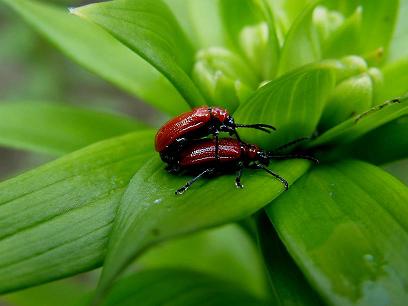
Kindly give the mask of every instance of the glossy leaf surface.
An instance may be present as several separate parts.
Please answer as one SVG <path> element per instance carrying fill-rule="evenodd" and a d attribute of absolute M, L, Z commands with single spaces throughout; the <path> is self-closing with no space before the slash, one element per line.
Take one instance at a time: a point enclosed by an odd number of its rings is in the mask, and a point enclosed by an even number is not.
<path fill-rule="evenodd" d="M 398 160 L 407 158 L 408 154 L 408 116 L 404 116 L 394 120 L 378 128 L 371 131 L 362 137 L 337 149 L 336 152 L 339 156 L 352 156 L 352 157 L 365 160 L 375 164 L 383 164 Z M 371 148 L 368 151 L 367 148 Z"/>
<path fill-rule="evenodd" d="M 194 51 L 190 43 L 181 29 L 174 16 L 167 6 L 160 0 L 143 0 L 139 1 L 123 0 L 114 1 L 91 4 L 71 10 L 74 14 L 98 24 L 154 66 L 170 80 L 190 105 L 202 105 L 204 100 L 197 88 L 187 74 L 191 68 L 193 59 Z"/>
<path fill-rule="evenodd" d="M 0 145 L 54 155 L 60 155 L 71 152 L 98 141 L 134 131 L 147 128 L 144 124 L 138 123 L 130 118 L 122 115 L 107 113 L 60 104 L 52 103 L 39 103 L 35 102 L 29 103 L 0 103 Z"/>
<path fill-rule="evenodd" d="M 369 0 L 361 0 L 361 4 L 363 9 L 363 15 L 361 35 L 363 44 L 362 45 L 362 50 L 363 54 L 373 52 L 375 49 L 382 48 L 387 52 L 390 41 L 393 35 L 400 3 L 405 1 L 393 0 L 379 0 L 375 1 Z"/>
<path fill-rule="evenodd" d="M 232 282 L 228 282 L 220 280 L 212 276 L 187 270 L 177 269 L 159 269 L 143 271 L 120 280 L 114 287 L 112 291 L 101 305 L 106 306 L 145 305 L 146 306 L 164 305 L 175 306 L 194 306 L 198 305 L 219 306 L 229 305 L 246 306 L 267 306 L 266 302 L 255 298 L 243 288 Z"/>
<path fill-rule="evenodd" d="M 291 254 L 310 282 L 331 305 L 404 305 L 408 297 L 406 289 L 408 266 L 406 259 L 408 255 L 408 187 L 381 169 L 366 163 L 355 161 L 343 161 L 332 164 L 319 166 L 301 178 L 289 191 L 266 208 L 267 212 L 279 235 Z"/>
<path fill-rule="evenodd" d="M 267 269 L 270 283 L 271 305 L 290 306 L 315 306 L 324 305 L 320 298 L 313 289 L 288 253 L 285 247 L 281 241 L 267 216 L 263 213 L 258 222 L 258 237 L 261 249 L 264 257 L 264 261 Z"/>
<path fill-rule="evenodd" d="M 242 228 L 235 224 L 230 224 L 225 226 L 188 235 L 157 245 L 142 255 L 136 262 L 136 266 L 142 269 L 175 268 L 181 268 L 204 273 L 215 276 L 218 278 L 234 282 L 240 285 L 256 296 L 264 298 L 270 294 L 267 288 L 266 280 L 263 263 L 257 247 L 252 239 Z"/>
<path fill-rule="evenodd" d="M 381 89 L 377 97 L 377 101 L 382 101 L 390 99 L 400 96 L 408 94 L 408 55 L 407 57 L 396 61 L 391 63 L 384 66 L 382 70 L 384 78 L 384 84 Z"/>
<path fill-rule="evenodd" d="M 235 187 L 233 175 L 225 175 L 216 179 L 203 179 L 194 184 L 191 188 L 182 195 L 176 196 L 175 191 L 186 183 L 191 177 L 166 174 L 163 163 L 155 157 L 137 172 L 130 184 L 124 196 L 116 217 L 114 228 L 111 235 L 108 255 L 105 262 L 102 276 L 99 286 L 99 296 L 105 292 L 118 275 L 136 257 L 153 244 L 175 236 L 192 232 L 245 218 L 278 196 L 283 190 L 282 184 L 264 171 L 246 170 L 241 181 L 246 187 L 240 190 Z M 276 163 L 273 169 L 292 183 L 308 169 L 309 162 L 302 160 L 292 160 L 280 163 Z"/>
<path fill-rule="evenodd" d="M 309 68 L 299 70 L 285 75 L 268 83 L 260 88 L 250 97 L 248 101 L 240 106 L 234 114 L 235 122 L 242 123 L 264 123 L 274 125 L 278 129 L 270 134 L 259 131 L 247 129 L 240 129 L 240 134 L 244 139 L 257 144 L 266 149 L 272 149 L 278 146 L 300 137 L 308 137 L 312 135 L 320 118 L 326 99 L 334 86 L 334 74 L 330 69 L 320 68 Z"/>
<path fill-rule="evenodd" d="M 408 57 L 408 48 L 406 48 L 407 41 L 408 37 L 408 20 L 406 17 L 408 13 L 408 1 L 400 0 L 399 2 L 399 6 L 395 29 L 390 46 L 387 58 L 388 62 L 393 62 L 397 60 L 405 58 L 406 60 Z"/>
<path fill-rule="evenodd" d="M 175 16 L 178 22 L 196 49 L 212 47 L 217 46 L 217 47 L 226 46 L 227 42 L 226 41 L 225 32 L 222 25 L 222 20 L 218 0 L 195 1 L 185 0 L 163 0 L 169 7 Z"/>
<path fill-rule="evenodd" d="M 188 105 L 167 79 L 147 62 L 100 28 L 69 14 L 67 9 L 63 10 L 50 5 L 32 0 L 1 0 L 10 6 L 18 13 L 35 29 L 56 45 L 63 52 L 81 65 L 126 91 L 140 98 L 165 112 L 173 115 L 188 110 Z"/>
<path fill-rule="evenodd" d="M 330 129 L 311 142 L 309 146 L 317 146 L 334 143 L 340 144 L 341 143 L 348 143 L 362 136 L 372 130 L 397 118 L 404 116 L 408 114 L 408 98 L 407 96 L 398 100 L 393 100 L 386 102 L 371 109 L 366 112 L 347 120 L 336 126 Z"/>
<path fill-rule="evenodd" d="M 149 130 L 148 132 L 135 133 L 104 141 L 81 150 L 9 180 L 2 182 L 0 187 L 0 292 L 2 293 L 34 285 L 86 271 L 101 265 L 105 255 L 108 236 L 111 230 L 116 208 L 130 179 L 141 165 L 151 156 L 153 149 L 152 139 L 154 134 Z"/>
<path fill-rule="evenodd" d="M 313 14 L 317 1 L 313 1 L 313 3 L 309 4 L 297 17 L 291 26 L 285 38 L 284 44 L 282 48 L 279 67 L 278 71 L 278 75 L 281 75 L 301 66 L 320 60 L 322 55 L 321 45 L 316 28 L 313 23 Z"/>

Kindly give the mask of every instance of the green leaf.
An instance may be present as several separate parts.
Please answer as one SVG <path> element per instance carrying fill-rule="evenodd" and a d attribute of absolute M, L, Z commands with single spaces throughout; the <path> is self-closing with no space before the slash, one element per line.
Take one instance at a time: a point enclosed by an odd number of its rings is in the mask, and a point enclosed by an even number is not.
<path fill-rule="evenodd" d="M 216 179 L 203 180 L 193 185 L 187 192 L 180 196 L 175 196 L 175 191 L 186 183 L 191 178 L 167 174 L 161 161 L 158 157 L 153 159 L 138 171 L 132 180 L 121 202 L 110 239 L 109 249 L 99 286 L 98 298 L 105 293 L 118 274 L 124 270 L 128 264 L 148 247 L 156 243 L 172 237 L 239 220 L 248 216 L 279 195 L 283 190 L 283 185 L 264 171 L 245 171 L 243 178 L 244 189 L 240 190 L 235 187 L 233 175 L 225 175 Z M 293 160 L 276 164 L 273 169 L 292 183 L 308 169 L 309 163 L 303 160 Z"/>
<path fill-rule="evenodd" d="M 408 49 L 406 45 L 408 38 L 408 20 L 406 17 L 408 14 L 408 1 L 399 1 L 399 7 L 397 20 L 394 33 L 391 42 L 387 58 L 387 62 L 393 62 L 404 58 L 408 58 Z"/>
<path fill-rule="evenodd" d="M 15 102 L 11 103 L 0 103 L 0 144 L 6 146 L 54 155 L 62 155 L 81 148 L 98 141 L 141 129 L 145 129 L 145 125 L 138 123 L 130 118 L 124 116 L 96 111 L 65 105 L 53 103 L 25 102 Z"/>
<path fill-rule="evenodd" d="M 349 143 L 353 141 L 374 129 L 395 119 L 408 114 L 408 96 L 407 96 L 398 100 L 394 100 L 388 101 L 380 105 L 374 107 L 366 112 L 347 120 L 323 133 L 313 141 L 309 143 L 309 146 L 317 146 L 330 144 L 334 143 L 339 144 Z"/>
<path fill-rule="evenodd" d="M 258 231 L 259 241 L 264 258 L 265 263 L 269 273 L 269 278 L 272 298 L 271 305 L 290 306 L 313 306 L 324 305 L 317 294 L 311 287 L 302 273 L 288 253 L 285 247 L 281 241 L 266 215 L 262 214 L 258 221 Z"/>
<path fill-rule="evenodd" d="M 189 0 L 163 0 L 169 7 L 175 16 L 178 22 L 191 41 L 197 49 L 202 49 L 216 46 L 219 47 L 225 47 L 226 45 L 225 35 L 219 9 L 218 0 L 193 1 Z"/>
<path fill-rule="evenodd" d="M 369 53 L 374 51 L 379 48 L 382 48 L 387 51 L 393 34 L 398 12 L 399 0 L 379 0 L 375 1 L 369 0 L 361 0 L 363 11 L 362 28 L 360 36 L 362 39 L 362 53 Z"/>
<path fill-rule="evenodd" d="M 400 96 L 408 93 L 408 56 L 406 57 L 386 65 L 382 69 L 384 80 L 384 84 L 380 90 L 376 98 L 376 101 L 384 101 L 393 97 Z"/>
<path fill-rule="evenodd" d="M 331 69 L 310 67 L 287 74 L 260 87 L 246 103 L 240 105 L 234 115 L 236 122 L 241 123 L 263 123 L 270 124 L 276 127 L 277 131 L 270 135 L 263 132 L 247 129 L 240 129 L 240 135 L 245 139 L 250 139 L 252 143 L 256 143 L 267 149 L 272 149 L 294 139 L 312 135 L 320 118 L 326 99 L 328 95 L 334 87 L 334 74 Z"/>
<path fill-rule="evenodd" d="M 282 49 L 281 54 L 278 72 L 278 75 L 282 75 L 289 71 L 304 65 L 317 61 L 321 59 L 321 49 L 319 36 L 316 28 L 313 22 L 313 15 L 317 0 L 312 2 L 314 3 L 309 4 L 295 20 L 286 36 L 284 44 Z"/>
<path fill-rule="evenodd" d="M 257 73 L 260 80 L 267 80 L 273 78 L 276 72 L 278 64 L 279 46 L 276 35 L 272 15 L 263 1 L 253 0 L 222 0 L 219 2 L 225 28 L 232 46 L 246 59 Z"/>
<path fill-rule="evenodd" d="M 332 33 L 330 35 L 327 41 L 323 43 L 323 54 L 324 58 L 334 58 L 347 55 L 354 54 L 359 54 L 361 41 L 361 35 L 362 17 L 363 11 L 362 7 L 357 7 L 353 15 L 352 15 L 345 20 L 341 26 Z"/>
<path fill-rule="evenodd" d="M 86 284 L 82 283 L 77 280 L 68 279 L 54 282 L 33 288 L 31 288 L 7 295 L 2 295 L 0 298 L 0 303 L 5 301 L 5 305 L 16 306 L 72 306 L 83 300 L 84 295 L 90 294 L 91 288 L 87 288 Z"/>
<path fill-rule="evenodd" d="M 143 269 L 160 268 L 178 268 L 187 269 L 212 275 L 225 280 L 236 282 L 256 296 L 264 298 L 268 296 L 266 289 L 266 279 L 263 264 L 258 251 L 255 245 L 247 233 L 235 223 L 218 228 L 200 232 L 165 242 L 156 246 L 141 256 L 136 262 L 136 266 Z"/>
<path fill-rule="evenodd" d="M 98 24 L 150 63 L 167 77 L 179 91 L 190 105 L 202 105 L 204 100 L 197 88 L 187 74 L 191 71 L 194 53 L 193 49 L 169 8 L 160 0 L 142 0 L 138 1 L 126 0 L 112 1 L 92 4 L 84 6 L 71 10 L 74 14 Z"/>
<path fill-rule="evenodd" d="M 350 143 L 336 149 L 336 156 L 349 156 L 371 162 L 377 164 L 383 164 L 398 160 L 407 158 L 408 154 L 408 116 L 403 116 L 373 130 L 362 137 Z"/>
<path fill-rule="evenodd" d="M 358 34 L 359 39 L 357 42 L 354 37 L 350 37 L 348 49 L 349 47 L 350 51 L 358 49 L 358 54 L 362 54 L 368 59 L 372 60 L 377 63 L 383 60 L 384 51 L 388 53 L 388 48 L 392 38 L 397 18 L 399 4 L 400 0 L 377 0 L 375 1 L 369 0 L 347 1 L 339 0 L 327 0 L 322 3 L 331 5 L 335 9 L 340 11 L 345 15 L 351 15 L 347 20 L 352 21 L 353 17 L 352 13 L 356 14 L 359 10 L 361 14 L 361 29 L 358 30 Z M 354 31 L 350 34 L 353 36 L 357 34 Z M 347 48 L 346 44 L 346 40 L 343 45 Z M 344 40 L 348 39 L 345 36 Z M 341 44 L 339 47 L 342 48 Z"/>
<path fill-rule="evenodd" d="M 153 151 L 153 131 L 148 131 L 130 134 L 104 141 L 68 155 L 62 158 L 0 184 L 0 293 L 8 292 L 86 271 L 100 266 L 105 256 L 107 241 L 115 214 L 115 210 L 130 179 L 141 165 L 150 157 Z"/>
<path fill-rule="evenodd" d="M 101 305 L 104 306 L 118 306 L 133 305 L 154 306 L 158 305 L 179 306 L 193 306 L 200 305 L 223 306 L 227 305 L 248 306 L 254 306 L 267 305 L 265 301 L 259 300 L 250 294 L 246 289 L 239 286 L 232 282 L 227 282 L 206 274 L 180 269 L 157 269 L 155 270 L 143 271 L 122 279 L 114 286 L 112 291 Z"/>
<path fill-rule="evenodd" d="M 313 2 L 313 0 L 288 0 L 282 1 L 270 0 L 266 0 L 270 7 L 273 14 L 279 38 L 280 41 L 284 41 L 284 38 L 287 32 L 290 28 L 293 23 L 299 15 L 305 8 L 307 4 Z"/>
<path fill-rule="evenodd" d="M 7 4 L 23 17 L 31 26 L 52 42 L 68 56 L 86 68 L 130 93 L 142 99 L 146 102 L 167 113 L 173 115 L 188 110 L 188 106 L 169 81 L 147 62 L 97 26 L 70 15 L 67 10 L 64 11 L 55 7 L 32 0 L 0 0 Z"/>
<path fill-rule="evenodd" d="M 408 266 L 407 262 L 408 250 L 408 187 L 379 168 L 366 163 L 355 161 L 344 161 L 317 167 L 303 177 L 286 193 L 266 208 L 268 215 L 289 252 L 312 284 L 330 305 L 346 306 L 351 305 L 405 305 L 408 298 L 406 287 L 408 280 Z"/>
<path fill-rule="evenodd" d="M 330 95 L 323 112 L 322 117 L 319 123 L 319 130 L 326 130 L 354 116 L 367 110 L 372 106 L 373 98 L 373 83 L 367 72 L 359 75 L 349 78 L 339 83 Z"/>

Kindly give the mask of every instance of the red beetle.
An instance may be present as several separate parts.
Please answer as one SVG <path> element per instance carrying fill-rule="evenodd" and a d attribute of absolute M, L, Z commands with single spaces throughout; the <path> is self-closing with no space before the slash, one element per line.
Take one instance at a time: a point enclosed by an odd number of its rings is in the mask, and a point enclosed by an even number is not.
<path fill-rule="evenodd" d="M 193 109 L 192 111 L 184 113 L 172 119 L 162 126 L 157 133 L 155 139 L 155 150 L 160 153 L 162 160 L 166 162 L 170 162 L 176 158 L 179 151 L 186 146 L 189 141 L 201 138 L 211 134 L 215 135 L 216 143 L 216 151 L 218 151 L 218 132 L 229 132 L 231 136 L 234 134 L 239 139 L 236 129 L 238 127 L 252 128 L 264 131 L 270 133 L 268 129 L 275 130 L 273 126 L 265 124 L 236 124 L 233 118 L 229 114 L 227 110 L 217 107 L 202 106 Z"/>
<path fill-rule="evenodd" d="M 262 169 L 281 181 L 287 191 L 289 183 L 283 178 L 266 167 L 272 159 L 287 159 L 298 158 L 311 160 L 318 163 L 318 160 L 311 156 L 295 154 L 287 155 L 276 155 L 272 152 L 268 152 L 261 149 L 256 145 L 242 143 L 238 140 L 233 138 L 225 138 L 219 140 L 218 149 L 218 158 L 216 158 L 216 150 L 215 141 L 211 139 L 205 139 L 196 141 L 181 151 L 177 160 L 169 164 L 168 169 L 171 172 L 179 172 L 183 170 L 197 171 L 200 173 L 189 181 L 182 187 L 177 190 L 175 194 L 181 194 L 189 188 L 196 180 L 205 175 L 212 175 L 217 173 L 221 173 L 233 170 L 237 170 L 237 175 L 235 181 L 237 187 L 242 188 L 241 179 L 242 172 L 244 168 Z M 298 142 L 298 140 L 290 143 Z"/>

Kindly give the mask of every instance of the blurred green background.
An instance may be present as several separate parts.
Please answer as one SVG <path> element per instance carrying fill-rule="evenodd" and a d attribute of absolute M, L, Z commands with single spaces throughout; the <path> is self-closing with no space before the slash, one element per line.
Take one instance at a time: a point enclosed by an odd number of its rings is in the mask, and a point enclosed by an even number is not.
<path fill-rule="evenodd" d="M 122 112 L 156 126 L 166 119 L 152 108 L 123 92 L 84 69 L 66 57 L 57 49 L 28 26 L 23 20 L 7 7 L 0 3 L 0 102 L 21 101 L 69 103 L 91 108 L 114 112 Z M 0 180 L 4 179 L 48 161 L 49 157 L 0 147 Z M 60 6 L 79 6 L 91 1 L 48 0 L 49 3 L 54 3 Z"/>
<path fill-rule="evenodd" d="M 34 31 L 9 9 L 0 3 L 0 103 L 14 101 L 42 101 L 60 103 L 70 103 L 92 108 L 101 109 L 114 112 L 122 112 L 156 126 L 166 119 L 155 110 L 123 92 L 85 70 L 64 56 L 52 45 Z M 0 180 L 7 178 L 46 162 L 52 159 L 47 156 L 8 149 L 0 148 Z M 96 280 L 97 271 L 74 277 L 63 290 L 59 286 L 61 292 L 54 291 L 54 295 L 61 297 L 71 297 L 73 287 L 77 293 L 85 292 L 91 289 Z M 408 159 L 383 166 L 384 168 L 408 184 Z M 92 1 L 58 0 L 47 0 L 53 3 L 64 6 L 78 6 Z M 13 304 L 2 302 L 0 297 L 0 306 L 19 305 L 23 304 Z M 53 300 L 49 300 L 50 305 L 56 305 Z M 49 304 L 38 303 L 45 306 Z"/>

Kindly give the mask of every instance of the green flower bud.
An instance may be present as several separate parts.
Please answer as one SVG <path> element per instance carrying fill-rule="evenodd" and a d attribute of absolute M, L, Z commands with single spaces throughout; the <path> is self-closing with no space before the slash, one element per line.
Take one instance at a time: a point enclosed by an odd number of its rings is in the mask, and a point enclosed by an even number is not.
<path fill-rule="evenodd" d="M 368 68 L 366 61 L 361 57 L 353 55 L 339 59 L 341 60 L 335 60 L 331 59 L 322 61 L 319 65 L 325 67 L 329 67 L 334 69 L 336 74 L 336 82 L 338 83 L 348 78 L 362 73 L 367 72 Z"/>
<path fill-rule="evenodd" d="M 201 90 L 210 104 L 214 105 L 227 106 L 231 110 L 238 106 L 239 102 L 244 102 L 254 90 L 258 82 L 252 71 L 240 57 L 228 50 L 221 48 L 210 48 L 205 50 L 201 50 L 197 55 L 197 59 L 192 72 L 193 79 Z"/>
<path fill-rule="evenodd" d="M 361 40 L 360 33 L 362 21 L 362 7 L 358 6 L 353 14 L 346 19 L 340 26 L 329 34 L 327 38 L 322 44 L 324 57 L 329 58 L 336 58 L 345 54 L 358 54 L 360 50 L 360 44 Z"/>
<path fill-rule="evenodd" d="M 342 14 L 337 11 L 331 10 L 323 6 L 317 6 L 313 13 L 313 22 L 319 34 L 321 41 L 327 40 L 333 32 L 339 28 L 343 23 L 345 18 Z"/>
<path fill-rule="evenodd" d="M 379 93 L 382 89 L 384 85 L 384 78 L 382 73 L 380 69 L 373 67 L 368 70 L 368 74 L 370 77 L 373 84 L 373 95 L 374 97 L 378 97 Z M 379 99 L 374 99 L 375 104 L 379 104 L 384 102 L 382 101 L 376 101 Z"/>
<path fill-rule="evenodd" d="M 318 129 L 325 130 L 369 109 L 372 105 L 373 97 L 373 83 L 368 73 L 364 73 L 347 79 L 338 84 L 328 99 Z"/>
<path fill-rule="evenodd" d="M 270 45 L 269 30 L 267 23 L 262 22 L 258 24 L 251 26 L 247 26 L 242 29 L 239 36 L 239 41 L 241 48 L 252 67 L 256 69 L 260 79 L 266 79 L 271 78 L 274 70 L 273 65 L 276 65 L 278 63 L 273 63 L 273 51 Z"/>

